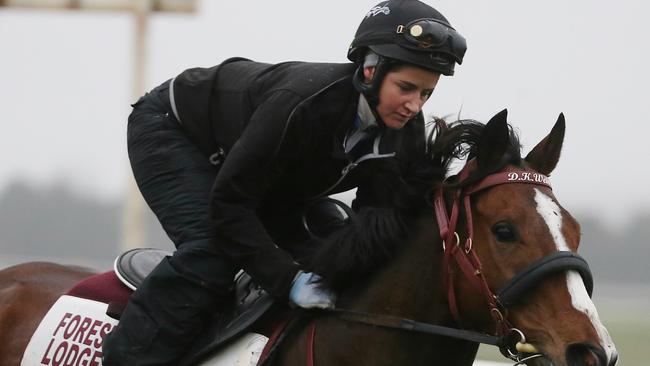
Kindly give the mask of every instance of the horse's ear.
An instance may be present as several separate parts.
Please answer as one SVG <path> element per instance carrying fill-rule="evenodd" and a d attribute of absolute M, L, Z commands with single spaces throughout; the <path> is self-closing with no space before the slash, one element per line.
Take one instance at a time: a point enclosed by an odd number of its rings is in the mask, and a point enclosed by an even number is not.
<path fill-rule="evenodd" d="M 507 121 L 507 109 L 504 109 L 491 118 L 485 127 L 480 137 L 476 158 L 479 169 L 484 169 L 494 166 L 500 162 L 505 154 L 510 144 L 509 138 L 509 133 Z"/>
<path fill-rule="evenodd" d="M 525 159 L 532 168 L 545 175 L 549 175 L 555 168 L 559 160 L 565 133 L 565 118 L 562 112 L 559 116 L 557 121 L 549 134 L 531 150 Z"/>

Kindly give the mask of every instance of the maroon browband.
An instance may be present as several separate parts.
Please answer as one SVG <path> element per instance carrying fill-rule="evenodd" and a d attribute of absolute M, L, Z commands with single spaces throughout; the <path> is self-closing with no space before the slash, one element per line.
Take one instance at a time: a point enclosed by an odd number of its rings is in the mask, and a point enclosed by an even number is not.
<path fill-rule="evenodd" d="M 475 288 L 483 294 L 490 308 L 491 313 L 497 324 L 497 332 L 503 336 L 510 327 L 503 313 L 503 309 L 497 298 L 489 287 L 483 274 L 480 260 L 472 249 L 473 227 L 470 196 L 478 192 L 497 185 L 512 183 L 532 184 L 551 188 L 548 177 L 536 172 L 519 169 L 514 169 L 489 175 L 474 185 L 459 188 L 453 193 L 450 213 L 448 216 L 442 185 L 436 192 L 434 200 L 435 211 L 443 244 L 444 256 L 443 262 L 445 283 L 447 287 L 449 307 L 452 315 L 458 323 L 462 324 L 457 305 L 454 282 L 454 278 L 451 263 L 453 258 L 465 276 Z M 467 229 L 467 237 L 463 246 L 460 242 L 460 238 L 456 230 L 459 219 L 461 200 L 465 211 L 465 218 Z M 465 181 L 469 175 L 470 166 L 469 161 L 458 175 L 458 183 Z"/>

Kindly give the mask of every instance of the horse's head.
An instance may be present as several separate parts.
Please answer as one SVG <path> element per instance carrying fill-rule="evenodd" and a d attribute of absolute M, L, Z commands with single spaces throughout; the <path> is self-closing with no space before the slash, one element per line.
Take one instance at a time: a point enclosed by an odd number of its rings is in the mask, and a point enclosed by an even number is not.
<path fill-rule="evenodd" d="M 513 155 L 512 135 L 506 121 L 507 112 L 503 111 L 492 118 L 482 131 L 470 154 L 471 160 L 459 175 L 458 189 L 451 188 L 446 195 L 458 193 L 457 203 L 460 239 L 447 232 L 447 246 L 458 244 L 458 251 L 471 261 L 473 256 L 478 259 L 481 275 L 473 275 L 475 280 L 466 280 L 473 274 L 449 254 L 449 264 L 456 274 L 449 276 L 457 299 L 459 319 L 473 327 L 488 329 L 516 327 L 526 337 L 517 347 L 520 357 L 540 353 L 545 356 L 527 362 L 531 365 L 607 366 L 616 364 L 617 351 L 606 329 L 600 321 L 595 307 L 590 298 L 592 282 L 588 267 L 579 256 L 571 254 L 577 251 L 580 239 L 580 227 L 576 220 L 562 207 L 553 193 L 547 178 L 558 162 L 564 136 L 564 118 L 561 114 L 550 134 L 544 139 L 523 159 Z M 485 284 L 491 289 L 486 293 L 481 287 Z M 473 240 L 467 240 L 473 228 Z M 494 293 L 499 300 L 489 299 Z M 499 322 L 502 315 L 505 322 Z"/>

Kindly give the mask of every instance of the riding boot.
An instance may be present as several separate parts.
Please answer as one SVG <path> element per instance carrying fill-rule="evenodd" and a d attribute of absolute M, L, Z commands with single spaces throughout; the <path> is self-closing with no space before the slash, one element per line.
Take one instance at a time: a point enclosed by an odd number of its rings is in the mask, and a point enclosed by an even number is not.
<path fill-rule="evenodd" d="M 224 260 L 218 257 L 207 255 L 205 250 L 184 246 L 171 257 L 164 258 L 161 262 L 132 295 L 121 317 L 119 324 L 105 337 L 103 347 L 103 366 L 159 366 L 176 365 L 192 342 L 209 320 L 229 298 L 235 268 Z"/>

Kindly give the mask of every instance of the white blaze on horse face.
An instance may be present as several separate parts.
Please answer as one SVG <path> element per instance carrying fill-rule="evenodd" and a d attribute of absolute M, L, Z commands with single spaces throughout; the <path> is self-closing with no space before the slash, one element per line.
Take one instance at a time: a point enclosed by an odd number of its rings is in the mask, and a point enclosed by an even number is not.
<path fill-rule="evenodd" d="M 607 330 L 601 322 L 598 315 L 596 308 L 589 296 L 581 276 L 577 271 L 568 271 L 566 275 L 567 281 L 567 287 L 572 300 L 572 304 L 574 308 L 583 313 L 589 318 L 595 330 L 599 337 L 600 344 L 607 354 L 608 361 L 612 359 L 613 355 L 617 353 L 615 346 Z M 537 204 L 537 212 L 542 216 L 552 236 L 558 251 L 571 251 L 562 232 L 562 216 L 560 208 L 551 198 L 535 187 L 535 201 Z"/>

